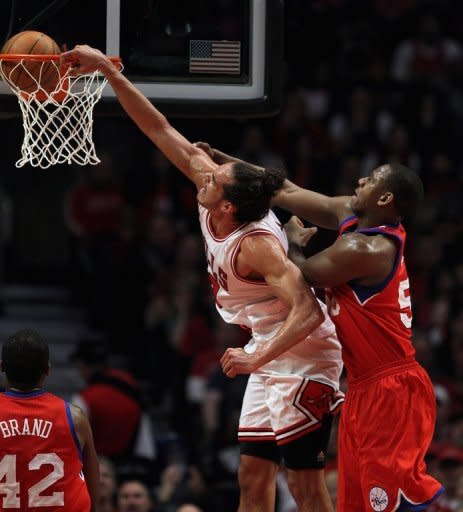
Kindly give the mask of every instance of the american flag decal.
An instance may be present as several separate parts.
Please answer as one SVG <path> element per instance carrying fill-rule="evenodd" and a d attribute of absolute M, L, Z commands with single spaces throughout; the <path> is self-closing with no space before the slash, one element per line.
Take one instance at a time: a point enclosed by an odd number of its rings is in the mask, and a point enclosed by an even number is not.
<path fill-rule="evenodd" d="M 235 75 L 240 74 L 241 68 L 241 41 L 225 41 L 197 40 L 190 40 L 190 56 L 189 69 L 190 73 L 226 74 Z"/>

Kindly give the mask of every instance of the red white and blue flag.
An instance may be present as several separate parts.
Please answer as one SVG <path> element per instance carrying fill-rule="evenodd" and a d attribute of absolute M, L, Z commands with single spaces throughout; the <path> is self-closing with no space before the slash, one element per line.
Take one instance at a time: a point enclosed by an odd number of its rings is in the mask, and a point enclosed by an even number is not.
<path fill-rule="evenodd" d="M 236 75 L 241 73 L 241 41 L 236 41 L 190 40 L 190 56 L 189 69 L 190 73 L 228 74 Z"/>

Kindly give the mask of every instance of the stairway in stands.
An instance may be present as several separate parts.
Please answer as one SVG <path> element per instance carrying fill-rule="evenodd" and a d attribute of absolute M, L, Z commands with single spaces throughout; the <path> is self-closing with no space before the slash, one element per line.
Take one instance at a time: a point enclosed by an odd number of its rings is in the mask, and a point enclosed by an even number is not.
<path fill-rule="evenodd" d="M 20 329 L 29 328 L 37 330 L 49 345 L 52 369 L 45 386 L 48 390 L 66 399 L 82 387 L 83 383 L 76 369 L 69 359 L 75 345 L 85 334 L 87 330 L 83 313 L 72 305 L 70 293 L 67 288 L 16 284 L 5 285 L 4 294 L 5 302 L 4 313 L 0 318 L 0 344 L 9 336 Z M 3 376 L 0 381 L 4 385 Z"/>

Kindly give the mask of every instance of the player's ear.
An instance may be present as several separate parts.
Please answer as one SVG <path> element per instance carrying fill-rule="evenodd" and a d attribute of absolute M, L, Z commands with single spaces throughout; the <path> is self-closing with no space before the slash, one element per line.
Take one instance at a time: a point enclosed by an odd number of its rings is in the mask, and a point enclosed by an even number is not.
<path fill-rule="evenodd" d="M 45 372 L 45 375 L 48 376 L 49 376 L 51 369 L 51 364 L 52 363 L 48 362 L 47 368 Z"/>
<path fill-rule="evenodd" d="M 222 208 L 223 212 L 230 214 L 231 212 L 231 214 L 235 213 L 236 209 L 236 207 L 234 204 L 227 200 L 223 200 L 222 204 Z"/>
<path fill-rule="evenodd" d="M 391 192 L 390 191 L 383 193 L 379 198 L 377 203 L 379 207 L 380 206 L 386 206 L 392 204 L 394 199 L 394 194 Z"/>

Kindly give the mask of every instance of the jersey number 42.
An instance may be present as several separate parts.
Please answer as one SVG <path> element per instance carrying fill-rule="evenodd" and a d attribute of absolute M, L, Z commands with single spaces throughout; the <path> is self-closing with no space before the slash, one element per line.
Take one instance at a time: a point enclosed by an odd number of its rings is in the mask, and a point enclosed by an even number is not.
<path fill-rule="evenodd" d="M 28 489 L 28 507 L 51 507 L 64 506 L 64 492 L 53 492 L 49 494 L 43 494 L 47 489 L 54 484 L 64 476 L 64 464 L 60 457 L 54 453 L 49 453 L 45 454 L 36 454 L 28 464 L 28 470 L 32 471 L 37 470 L 44 465 L 51 465 L 53 469 L 49 474 Z M 25 510 L 21 507 L 20 496 L 20 484 L 17 480 L 16 459 L 16 455 L 12 454 L 8 454 L 3 457 L 0 462 L 0 495 L 4 495 L 2 502 L 2 509 L 18 509 Z"/>

